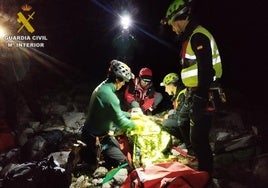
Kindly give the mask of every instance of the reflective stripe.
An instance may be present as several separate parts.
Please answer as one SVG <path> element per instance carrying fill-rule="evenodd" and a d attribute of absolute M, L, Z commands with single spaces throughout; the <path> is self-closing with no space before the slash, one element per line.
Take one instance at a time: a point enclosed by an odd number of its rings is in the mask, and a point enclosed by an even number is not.
<path fill-rule="evenodd" d="M 187 58 L 189 62 L 190 61 L 196 62 L 196 63 L 194 63 L 188 67 L 183 68 L 181 72 L 181 77 L 182 81 L 186 87 L 197 87 L 198 85 L 198 75 L 196 55 L 194 53 L 192 49 L 191 44 L 192 43 L 188 42 L 185 50 L 185 54 L 181 55 L 186 59 L 182 59 L 182 62 L 187 62 Z M 210 44 L 212 56 L 212 62 L 213 68 L 215 71 L 215 75 L 213 78 L 213 80 L 222 76 L 222 69 L 221 58 L 215 41 L 212 35 L 204 28 L 200 26 L 198 26 L 194 31 L 192 35 L 198 32 L 199 32 L 207 36 L 210 40 Z"/>
<path fill-rule="evenodd" d="M 193 60 L 197 59 L 195 58 L 197 57 L 193 54 L 194 55 L 191 55 L 186 52 L 185 57 L 185 58 Z"/>
<path fill-rule="evenodd" d="M 198 75 L 197 77 L 198 73 L 197 64 L 194 65 L 182 70 L 181 72 L 181 76 L 183 84 L 187 87 L 197 87 L 198 81 Z"/>
<path fill-rule="evenodd" d="M 181 105 L 179 104 L 183 101 L 179 101 L 179 97 L 182 95 L 186 96 L 185 95 L 186 91 L 186 88 L 185 88 L 180 91 L 179 92 L 177 96 L 176 97 L 176 101 L 175 99 L 173 104 L 175 111 L 177 109 L 178 105 Z"/>
<path fill-rule="evenodd" d="M 183 79 L 195 76 L 197 76 L 198 72 L 198 70 L 197 69 L 193 69 L 195 70 L 191 70 L 186 72 L 181 72 L 181 78 Z"/>

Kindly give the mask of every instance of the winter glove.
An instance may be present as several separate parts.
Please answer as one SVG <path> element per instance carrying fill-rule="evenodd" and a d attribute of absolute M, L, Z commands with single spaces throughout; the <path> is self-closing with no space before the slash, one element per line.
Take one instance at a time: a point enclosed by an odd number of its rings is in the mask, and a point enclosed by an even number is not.
<path fill-rule="evenodd" d="M 143 115 L 143 112 L 141 108 L 139 107 L 134 107 L 136 108 L 132 108 L 130 113 L 132 114 L 130 115 Z"/>
<path fill-rule="evenodd" d="M 140 107 L 139 103 L 137 101 L 133 100 L 130 104 L 132 108 Z"/>
<path fill-rule="evenodd" d="M 168 114 L 168 118 L 171 119 L 177 119 L 177 117 L 176 110 L 172 109 L 173 110 L 169 110 Z"/>

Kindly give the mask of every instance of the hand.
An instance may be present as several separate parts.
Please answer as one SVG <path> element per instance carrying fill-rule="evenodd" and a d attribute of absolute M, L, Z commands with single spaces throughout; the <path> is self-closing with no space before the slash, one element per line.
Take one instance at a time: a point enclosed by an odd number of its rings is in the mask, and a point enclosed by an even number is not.
<path fill-rule="evenodd" d="M 130 130 L 135 130 L 137 126 L 136 125 L 135 123 L 134 125 L 128 128 L 128 132 L 129 130 L 132 131 Z"/>
<path fill-rule="evenodd" d="M 138 115 L 143 115 L 143 112 L 141 108 L 139 107 L 134 107 L 136 108 L 132 108 L 130 113 L 133 115 L 133 114 Z"/>
<path fill-rule="evenodd" d="M 176 111 L 173 109 L 172 109 L 168 111 L 168 116 L 170 116 L 176 114 Z"/>

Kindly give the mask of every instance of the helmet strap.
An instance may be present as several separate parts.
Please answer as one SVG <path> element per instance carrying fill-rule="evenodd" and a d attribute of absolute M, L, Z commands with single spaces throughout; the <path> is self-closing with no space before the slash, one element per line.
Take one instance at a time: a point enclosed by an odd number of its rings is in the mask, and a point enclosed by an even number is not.
<path fill-rule="evenodd" d="M 184 7 L 184 8 L 177 12 L 171 15 L 170 15 L 169 19 L 173 19 L 173 21 L 180 20 L 184 20 L 186 15 L 187 17 L 189 14 L 189 7 Z"/>

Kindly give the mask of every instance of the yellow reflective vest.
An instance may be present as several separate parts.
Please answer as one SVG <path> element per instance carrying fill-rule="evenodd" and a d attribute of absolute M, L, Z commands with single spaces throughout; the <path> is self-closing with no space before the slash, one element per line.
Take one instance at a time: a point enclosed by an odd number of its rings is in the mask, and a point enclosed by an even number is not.
<path fill-rule="evenodd" d="M 182 89 L 181 91 L 179 91 L 178 95 L 177 95 L 175 100 L 173 102 L 173 108 L 176 110 L 179 106 L 179 104 L 180 106 L 182 102 L 183 102 L 185 101 L 180 101 L 181 98 L 183 98 L 179 96 L 184 95 L 185 97 L 186 88 Z"/>
<path fill-rule="evenodd" d="M 185 56 L 183 60 L 184 61 L 186 61 L 191 62 L 189 67 L 183 67 L 181 71 L 181 77 L 183 84 L 187 87 L 197 87 L 198 85 L 198 75 L 197 62 L 196 57 L 193 50 L 192 49 L 191 44 L 192 43 L 188 42 L 186 48 Z M 207 36 L 210 40 L 210 44 L 212 53 L 212 58 L 213 67 L 215 71 L 214 80 L 221 77 L 222 75 L 222 65 L 220 56 L 217 45 L 213 37 L 210 32 L 203 27 L 202 26 L 198 26 L 193 32 L 191 36 L 190 37 L 190 42 L 192 36 L 196 33 L 202 33 Z"/>

